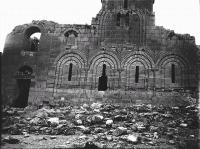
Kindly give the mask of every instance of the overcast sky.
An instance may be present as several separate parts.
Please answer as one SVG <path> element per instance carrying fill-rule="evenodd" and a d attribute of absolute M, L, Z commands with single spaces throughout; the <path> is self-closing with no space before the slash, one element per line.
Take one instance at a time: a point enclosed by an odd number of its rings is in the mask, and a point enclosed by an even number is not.
<path fill-rule="evenodd" d="M 30 23 L 34 20 L 48 20 L 56 22 L 62 24 L 91 24 L 91 19 L 96 16 L 99 11 L 101 7 L 101 0 L 1 0 L 0 7 L 0 51 L 3 51 L 4 44 L 7 34 L 11 32 L 15 26 Z M 200 0 L 155 0 L 154 9 L 155 14 L 156 12 L 156 25 L 163 26 L 168 29 L 175 30 L 176 33 L 188 33 L 196 37 L 196 43 L 200 46 Z"/>

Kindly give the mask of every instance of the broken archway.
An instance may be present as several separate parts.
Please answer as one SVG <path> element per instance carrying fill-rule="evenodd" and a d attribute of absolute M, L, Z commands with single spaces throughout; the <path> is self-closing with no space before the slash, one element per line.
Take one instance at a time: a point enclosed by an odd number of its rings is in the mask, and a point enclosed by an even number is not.
<path fill-rule="evenodd" d="M 41 32 L 40 28 L 36 26 L 31 26 L 33 27 L 30 27 L 26 30 L 25 35 L 26 40 L 27 44 L 27 49 L 28 51 L 37 52 L 39 50 L 39 46 L 40 42 Z"/>
<path fill-rule="evenodd" d="M 24 65 L 26 66 L 21 67 L 17 72 L 15 77 L 16 77 L 17 86 L 18 90 L 18 95 L 13 104 L 14 107 L 18 107 L 23 108 L 27 106 L 28 104 L 29 91 L 30 89 L 31 80 L 33 72 L 32 68 L 28 66 Z"/>

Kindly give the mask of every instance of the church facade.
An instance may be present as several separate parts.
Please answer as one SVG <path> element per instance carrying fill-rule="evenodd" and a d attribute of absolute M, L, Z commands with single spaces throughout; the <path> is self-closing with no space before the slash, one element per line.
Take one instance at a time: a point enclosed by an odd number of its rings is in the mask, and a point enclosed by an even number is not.
<path fill-rule="evenodd" d="M 162 97 L 166 97 L 176 93 L 183 95 L 186 93 L 196 97 L 198 93 L 199 72 L 199 50 L 195 44 L 195 38 L 187 34 L 182 35 L 155 25 L 155 14 L 153 11 L 154 0 L 101 0 L 102 7 L 98 14 L 92 20 L 91 25 L 78 25 L 60 24 L 50 21 L 43 20 L 39 21 L 32 21 L 32 23 L 17 26 L 7 37 L 2 58 L 2 96 L 5 101 L 25 106 L 29 103 L 39 103 L 43 100 L 53 101 L 62 98 L 78 102 L 100 100 L 102 91 L 104 95 L 103 99 L 111 102 L 123 100 L 127 102 L 137 100 L 149 100 L 156 96 Z M 30 39 L 31 35 L 35 33 L 41 33 L 40 39 Z"/>

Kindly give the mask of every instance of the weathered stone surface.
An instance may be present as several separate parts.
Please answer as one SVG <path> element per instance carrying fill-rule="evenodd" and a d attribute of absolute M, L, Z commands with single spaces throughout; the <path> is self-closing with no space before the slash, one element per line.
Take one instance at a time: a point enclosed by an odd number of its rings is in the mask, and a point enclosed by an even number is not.
<path fill-rule="evenodd" d="M 135 144 L 138 143 L 138 136 L 133 135 L 129 135 L 127 138 L 127 141 L 131 141 L 130 142 Z"/>
<path fill-rule="evenodd" d="M 102 1 L 102 9 L 92 21 L 91 25 L 66 25 L 44 20 L 37 20 L 33 21 L 29 24 L 19 25 L 7 37 L 2 58 L 2 91 L 3 103 L 13 105 L 17 107 L 25 107 L 29 104 L 35 105 L 39 105 L 50 98 L 50 102 L 64 106 L 71 100 L 75 103 L 88 102 L 97 102 L 101 101 L 121 103 L 133 103 L 138 101 L 145 102 L 154 102 L 158 104 L 164 103 L 169 104 L 182 102 L 188 97 L 185 102 L 196 102 L 198 90 L 198 71 L 199 65 L 198 61 L 199 57 L 199 49 L 195 44 L 195 38 L 187 34 L 182 35 L 155 25 L 155 15 L 153 11 L 154 0 L 145 0 L 141 1 L 129 0 L 127 8 L 123 6 L 123 0 L 109 0 L 107 1 Z M 84 105 L 82 110 L 92 108 L 98 113 L 100 109 L 96 103 L 96 107 Z M 41 33 L 41 37 L 39 40 L 30 38 L 33 33 Z M 103 109 L 107 112 L 113 108 L 109 105 Z M 179 96 L 179 102 L 173 98 Z M 102 67 L 106 68 L 104 74 Z M 106 80 L 99 81 L 103 78 Z"/>

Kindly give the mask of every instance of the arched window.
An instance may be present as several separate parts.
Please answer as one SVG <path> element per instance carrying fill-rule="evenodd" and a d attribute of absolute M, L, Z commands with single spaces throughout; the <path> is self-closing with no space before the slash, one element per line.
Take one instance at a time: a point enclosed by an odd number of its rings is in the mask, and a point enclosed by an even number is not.
<path fill-rule="evenodd" d="M 139 83 L 139 66 L 136 66 L 135 77 L 135 83 Z"/>
<path fill-rule="evenodd" d="M 128 0 L 124 0 L 124 9 L 127 9 L 128 7 Z"/>
<path fill-rule="evenodd" d="M 171 79 L 172 83 L 175 83 L 176 81 L 175 74 L 176 76 L 175 71 L 175 64 L 172 64 L 171 67 Z"/>
<path fill-rule="evenodd" d="M 30 51 L 35 52 L 39 50 L 40 39 L 41 35 L 41 31 L 38 27 L 34 26 L 33 26 L 29 28 L 28 28 L 25 33 L 25 36 L 26 40 L 28 43 L 27 51 Z"/>

